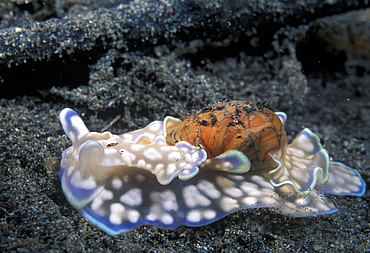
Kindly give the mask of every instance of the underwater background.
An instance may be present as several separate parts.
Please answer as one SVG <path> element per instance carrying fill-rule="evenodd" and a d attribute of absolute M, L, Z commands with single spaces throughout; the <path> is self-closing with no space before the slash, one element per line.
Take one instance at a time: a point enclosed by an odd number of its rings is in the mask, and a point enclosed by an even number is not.
<path fill-rule="evenodd" d="M 255 209 L 241 210 L 207 226 L 192 228 L 184 226 L 171 230 L 145 225 L 115 237 L 109 236 L 91 224 L 69 205 L 63 194 L 58 177 L 61 154 L 70 144 L 58 120 L 58 113 L 67 106 L 79 112 L 92 131 L 108 131 L 119 134 L 143 127 L 154 120 L 162 120 L 166 114 L 181 118 L 212 103 L 229 99 L 259 102 L 266 101 L 268 107 L 275 111 L 284 111 L 288 116 L 286 127 L 290 142 L 305 126 L 316 132 L 333 160 L 342 162 L 358 171 L 369 185 L 370 179 L 370 5 L 367 1 L 225 1 L 180 0 L 154 1 L 101 0 L 97 1 L 69 0 L 18 0 L 0 2 L 0 223 L 0 252 L 52 252 L 66 251 L 89 252 L 256 252 L 334 252 L 343 251 L 364 252 L 370 248 L 370 226 L 369 191 L 362 197 L 329 196 L 340 210 L 332 215 L 309 218 L 293 218 L 280 215 L 267 209 Z"/>

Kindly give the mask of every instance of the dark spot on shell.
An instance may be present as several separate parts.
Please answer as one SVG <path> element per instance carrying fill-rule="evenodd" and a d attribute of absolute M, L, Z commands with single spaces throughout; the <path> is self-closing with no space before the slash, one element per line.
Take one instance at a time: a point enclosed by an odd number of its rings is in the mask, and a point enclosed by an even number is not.
<path fill-rule="evenodd" d="M 210 107 L 204 107 L 206 108 L 202 108 L 199 113 L 204 113 L 212 110 L 214 108 Z"/>
<path fill-rule="evenodd" d="M 233 121 L 234 122 L 230 122 L 227 126 L 227 127 L 234 126 L 237 124 L 237 123 Z"/>
<path fill-rule="evenodd" d="M 205 120 L 202 120 L 200 123 L 199 121 L 200 125 L 207 126 L 210 124 Z"/>
<path fill-rule="evenodd" d="M 216 118 L 212 118 L 211 121 L 211 125 L 214 126 L 216 124 L 217 120 Z"/>
<path fill-rule="evenodd" d="M 242 109 L 248 114 L 254 113 L 253 112 L 254 110 L 255 109 L 250 106 L 244 106 Z"/>

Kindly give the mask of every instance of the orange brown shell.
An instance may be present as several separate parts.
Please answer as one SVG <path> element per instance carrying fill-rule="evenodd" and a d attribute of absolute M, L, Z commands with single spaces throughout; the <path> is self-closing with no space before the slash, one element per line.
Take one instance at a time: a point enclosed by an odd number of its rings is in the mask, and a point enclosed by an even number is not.
<path fill-rule="evenodd" d="M 268 153 L 273 153 L 280 158 L 285 151 L 287 142 L 285 129 L 283 124 L 279 117 L 273 112 L 260 104 L 249 103 L 241 101 L 231 101 L 227 102 L 222 102 L 202 110 L 196 114 L 188 117 L 174 128 L 168 129 L 167 136 L 167 142 L 173 145 L 180 141 L 186 141 L 193 145 L 204 149 L 207 153 L 208 158 L 213 158 L 229 150 L 238 150 L 244 153 L 248 157 L 251 162 L 251 169 L 259 169 L 271 167 L 275 163 Z"/>

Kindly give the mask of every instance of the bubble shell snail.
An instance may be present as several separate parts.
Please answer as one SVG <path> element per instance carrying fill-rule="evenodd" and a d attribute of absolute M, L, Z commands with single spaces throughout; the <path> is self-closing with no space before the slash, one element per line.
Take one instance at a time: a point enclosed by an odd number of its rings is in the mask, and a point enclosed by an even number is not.
<path fill-rule="evenodd" d="M 208 158 L 213 158 L 229 150 L 238 150 L 245 154 L 249 159 L 251 163 L 251 170 L 269 168 L 276 162 L 267 153 L 279 153 L 278 158 L 284 155 L 284 151 L 287 144 L 286 132 L 282 121 L 275 113 L 268 109 L 262 104 L 255 104 L 251 102 L 237 101 L 231 101 L 229 102 L 222 102 L 206 108 L 202 110 L 195 115 L 190 116 L 177 125 L 167 128 L 168 134 L 166 138 L 167 142 L 172 145 L 180 141 L 186 141 L 205 150 Z"/>
<path fill-rule="evenodd" d="M 281 214 L 296 217 L 307 217 L 333 213 L 338 210 L 333 203 L 325 194 L 360 196 L 364 194 L 366 185 L 358 172 L 339 162 L 330 161 L 328 152 L 321 146 L 319 137 L 307 128 L 301 131 L 292 143 L 288 145 L 284 125 L 287 118 L 284 113 L 271 111 L 262 104 L 256 104 L 239 101 L 227 101 L 206 108 L 182 121 L 169 115 L 162 121 L 155 121 L 143 128 L 119 135 L 109 133 L 90 132 L 79 115 L 71 109 L 66 108 L 61 111 L 59 117 L 64 130 L 73 144 L 63 152 L 59 176 L 62 188 L 68 202 L 92 223 L 110 235 L 117 235 L 144 224 L 149 224 L 169 229 L 184 225 L 196 227 L 206 225 L 241 209 L 268 207 Z"/>

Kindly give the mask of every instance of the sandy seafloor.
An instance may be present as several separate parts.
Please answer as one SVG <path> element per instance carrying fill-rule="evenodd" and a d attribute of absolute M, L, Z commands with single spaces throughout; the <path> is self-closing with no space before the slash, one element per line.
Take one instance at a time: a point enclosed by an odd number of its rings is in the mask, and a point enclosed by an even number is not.
<path fill-rule="evenodd" d="M 370 10 L 368 1 L 298 1 L 294 4 L 289 1 L 141 1 L 18 0 L 0 2 L 0 169 L 0 252 L 348 252 L 370 252 L 370 193 L 368 189 L 363 197 L 329 196 L 339 209 L 336 214 L 310 218 L 294 218 L 283 216 L 266 209 L 241 210 L 207 226 L 194 228 L 182 226 L 174 230 L 166 230 L 150 225 L 143 226 L 116 237 L 109 236 L 92 225 L 66 202 L 58 178 L 59 165 L 62 151 L 70 145 L 56 117 L 62 108 L 71 107 L 80 113 L 91 130 L 99 131 L 103 129 L 119 134 L 142 127 L 154 120 L 161 120 L 166 114 L 180 117 L 213 103 L 227 99 L 254 101 L 267 101 L 267 105 L 274 110 L 286 112 L 288 116 L 287 129 L 290 142 L 303 127 L 308 127 L 320 136 L 322 143 L 334 160 L 345 163 L 360 172 L 366 182 L 370 184 Z"/>

